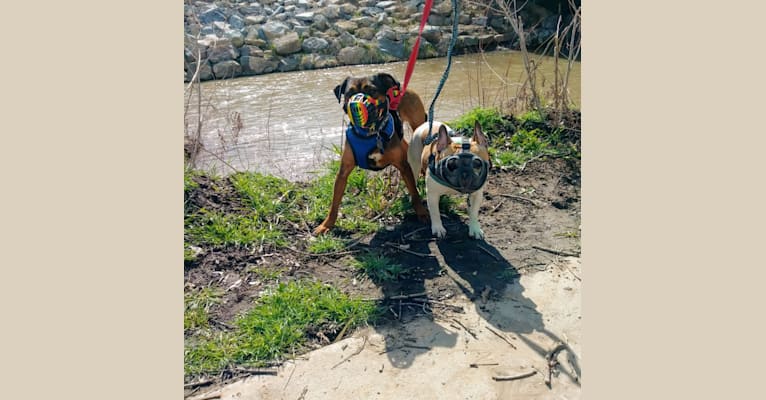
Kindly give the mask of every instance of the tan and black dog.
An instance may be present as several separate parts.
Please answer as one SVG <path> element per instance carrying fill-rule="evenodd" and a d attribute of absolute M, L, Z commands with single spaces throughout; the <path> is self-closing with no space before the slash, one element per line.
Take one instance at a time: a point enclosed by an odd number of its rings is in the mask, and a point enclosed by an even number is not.
<path fill-rule="evenodd" d="M 422 223 L 428 221 L 428 214 L 417 191 L 415 178 L 407 160 L 408 144 L 403 138 L 403 122 L 407 122 L 413 130 L 426 121 L 425 109 L 422 101 L 416 93 L 409 89 L 398 99 L 399 84 L 390 74 L 380 73 L 375 75 L 364 77 L 348 77 L 334 88 L 335 97 L 343 104 L 343 110 L 347 111 L 350 99 L 355 99 L 361 96 L 377 104 L 385 104 L 387 122 L 382 123 L 382 129 L 376 126 L 374 130 L 384 131 L 387 125 L 389 130 L 388 135 L 374 132 L 365 132 L 369 138 L 356 134 L 353 120 L 351 121 L 342 152 L 341 163 L 334 185 L 332 202 L 328 215 L 322 223 L 314 229 L 314 234 L 323 234 L 334 227 L 343 195 L 347 184 L 348 177 L 356 166 L 372 170 L 380 170 L 390 165 L 398 169 L 404 180 L 417 216 Z M 358 150 L 366 144 L 355 145 L 356 141 L 366 141 L 371 144 L 363 150 Z M 398 110 L 392 110 L 388 108 L 392 101 L 398 102 Z"/>
<path fill-rule="evenodd" d="M 469 236 L 476 239 L 484 239 L 484 234 L 478 221 L 478 214 L 483 198 L 483 192 L 491 165 L 488 150 L 488 142 L 477 120 L 475 124 L 473 135 L 470 140 L 464 136 L 453 136 L 454 131 L 442 122 L 433 121 L 432 132 L 438 132 L 438 136 L 429 135 L 429 123 L 425 122 L 414 131 L 408 150 L 408 159 L 416 177 L 424 172 L 426 179 L 426 196 L 431 222 L 432 234 L 442 239 L 446 234 L 446 230 L 442 224 L 439 211 L 439 200 L 442 195 L 459 194 L 468 194 L 469 212 Z"/>

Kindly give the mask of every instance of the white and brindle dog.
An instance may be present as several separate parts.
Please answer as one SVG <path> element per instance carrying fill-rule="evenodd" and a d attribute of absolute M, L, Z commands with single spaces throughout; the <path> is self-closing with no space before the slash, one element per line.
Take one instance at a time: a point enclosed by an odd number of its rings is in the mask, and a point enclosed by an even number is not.
<path fill-rule="evenodd" d="M 440 238 L 446 237 L 446 230 L 442 224 L 439 209 L 439 200 L 442 195 L 468 194 L 469 218 L 469 236 L 476 239 L 484 239 L 484 234 L 478 221 L 478 214 L 483 198 L 483 193 L 489 171 L 491 167 L 488 150 L 488 142 L 478 121 L 475 123 L 473 135 L 470 139 L 464 136 L 452 136 L 455 132 L 442 122 L 433 121 L 432 131 L 437 132 L 439 136 L 429 137 L 429 123 L 427 120 L 415 130 L 408 149 L 408 161 L 416 177 L 421 173 L 425 173 L 427 203 L 431 224 L 432 234 Z"/>

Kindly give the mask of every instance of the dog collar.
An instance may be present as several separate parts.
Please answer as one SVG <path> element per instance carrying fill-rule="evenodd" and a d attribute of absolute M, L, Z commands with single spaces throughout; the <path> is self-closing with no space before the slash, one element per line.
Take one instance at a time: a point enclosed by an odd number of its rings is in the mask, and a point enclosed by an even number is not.
<path fill-rule="evenodd" d="M 438 183 L 465 194 L 473 193 L 484 185 L 487 179 L 489 170 L 489 163 L 474 154 L 470 152 L 470 144 L 467 138 L 463 137 L 461 143 L 461 151 L 457 153 L 444 158 L 436 162 L 433 154 L 429 157 L 428 166 L 430 172 L 430 176 Z"/>

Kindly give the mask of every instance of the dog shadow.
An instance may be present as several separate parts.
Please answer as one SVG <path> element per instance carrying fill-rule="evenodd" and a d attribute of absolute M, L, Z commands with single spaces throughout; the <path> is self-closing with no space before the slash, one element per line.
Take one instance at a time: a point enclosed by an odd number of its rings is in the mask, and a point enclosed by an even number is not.
<path fill-rule="evenodd" d="M 430 227 L 409 219 L 390 230 L 379 230 L 370 241 L 370 248 L 403 266 L 405 273 L 402 278 L 377 283 L 384 295 L 385 320 L 397 329 L 387 330 L 385 351 L 392 365 L 398 368 L 409 368 L 415 360 L 435 347 L 456 347 L 460 333 L 450 330 L 435 322 L 433 309 L 440 315 L 446 301 L 458 291 L 467 297 L 483 320 L 495 330 L 512 334 L 531 348 L 544 360 L 551 351 L 529 336 L 536 333 L 544 335 L 549 343 L 567 343 L 545 327 L 543 316 L 534 301 L 524 295 L 525 288 L 520 284 L 520 271 L 492 245 L 484 240 L 469 238 L 467 225 L 456 215 L 443 216 L 444 226 L 448 229 L 447 238 L 439 240 L 431 238 Z M 576 359 L 569 358 L 574 374 L 564 368 L 558 369 L 579 385 L 580 368 Z M 428 296 L 414 296 L 426 292 Z M 510 301 L 497 301 L 500 297 Z"/>

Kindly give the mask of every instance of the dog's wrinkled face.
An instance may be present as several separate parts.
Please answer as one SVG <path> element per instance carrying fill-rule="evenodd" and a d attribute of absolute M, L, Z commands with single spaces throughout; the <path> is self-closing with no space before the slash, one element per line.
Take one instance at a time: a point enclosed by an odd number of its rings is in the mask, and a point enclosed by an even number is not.
<path fill-rule="evenodd" d="M 438 167 L 440 177 L 456 188 L 460 188 L 463 192 L 468 193 L 481 187 L 486 180 L 490 165 L 487 140 L 481 129 L 480 125 L 477 120 L 474 127 L 474 133 L 470 140 L 465 137 L 450 137 L 445 124 L 439 127 L 438 138 L 434 144 L 436 150 L 432 153 L 435 157 L 434 162 Z"/>

